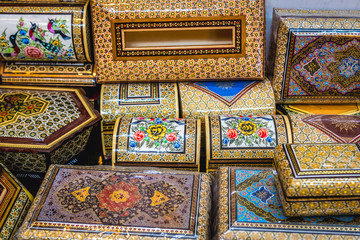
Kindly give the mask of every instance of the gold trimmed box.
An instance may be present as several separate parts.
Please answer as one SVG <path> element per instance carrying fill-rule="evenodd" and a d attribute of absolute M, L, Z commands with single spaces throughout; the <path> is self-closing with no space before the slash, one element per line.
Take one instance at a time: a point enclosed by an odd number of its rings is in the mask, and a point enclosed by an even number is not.
<path fill-rule="evenodd" d="M 21 225 L 23 221 L 33 199 L 32 195 L 28 192 L 26 188 L 18 181 L 4 165 L 0 161 L 0 235 L 1 239 L 13 239 L 16 232 Z"/>
<path fill-rule="evenodd" d="M 198 82 L 178 83 L 180 95 L 180 103 L 183 117 L 193 117 L 203 119 L 207 115 L 213 116 L 227 114 L 260 115 L 270 115 L 275 114 L 275 102 L 272 87 L 270 81 L 266 79 L 263 81 L 250 81 L 214 82 Z"/>
<path fill-rule="evenodd" d="M 347 239 L 358 239 L 360 235 L 360 217 L 356 215 L 344 216 L 307 217 L 289 218 L 283 212 L 275 184 L 276 174 L 272 168 L 246 168 L 224 167 L 219 169 L 216 181 L 214 201 L 216 203 L 213 210 L 215 212 L 214 231 L 214 235 L 213 239 L 262 239 L 266 240 L 281 239 L 304 239 L 311 240 L 322 239 L 326 240 Z"/>
<path fill-rule="evenodd" d="M 208 172 L 221 166 L 272 166 L 273 160 L 275 156 L 275 147 L 279 144 L 288 143 L 292 143 L 291 127 L 287 116 L 275 115 L 252 116 L 250 115 L 222 115 L 220 116 L 209 116 L 205 118 L 206 148 L 206 168 Z"/>
<path fill-rule="evenodd" d="M 64 5 L 59 1 L 47 1 L 47 4 L 41 5 L 23 1 L 15 2 L 3 1 L 0 5 L 0 58 L 4 63 L 0 70 L 3 83 L 10 84 L 37 85 L 60 85 L 95 86 L 96 70 L 92 61 L 90 20 L 88 15 L 89 7 L 88 1 L 75 1 Z"/>
<path fill-rule="evenodd" d="M 168 169 L 146 168 L 135 168 L 104 166 L 70 166 L 52 165 L 49 169 L 33 203 L 18 234 L 18 239 L 141 239 L 195 239 L 204 240 L 209 239 L 211 196 L 211 179 L 209 175 L 184 171 L 177 171 Z"/>
<path fill-rule="evenodd" d="M 284 144 L 278 146 L 275 161 L 275 166 L 278 173 L 279 181 L 277 185 L 284 212 L 288 216 L 320 216 L 360 214 L 360 187 L 359 176 L 360 150 L 358 144 Z"/>
<path fill-rule="evenodd" d="M 360 11 L 327 11 L 305 10 L 283 9 L 274 9 L 272 30 L 271 49 L 269 56 L 269 73 L 273 80 L 273 86 L 277 103 L 288 104 L 305 104 L 309 103 L 322 104 L 340 104 L 359 103 L 360 89 L 359 74 L 360 62 Z"/>
<path fill-rule="evenodd" d="M 200 161 L 200 153 L 201 123 L 199 119 L 189 118 L 185 119 L 149 118 L 138 117 L 136 118 L 119 118 L 115 124 L 113 138 L 113 148 L 112 161 L 113 165 L 126 166 L 149 166 L 188 169 L 188 170 L 199 171 Z"/>
<path fill-rule="evenodd" d="M 112 144 L 114 125 L 118 117 L 155 117 L 178 118 L 179 116 L 178 89 L 176 83 L 123 83 L 121 84 L 103 84 L 101 88 L 100 103 L 100 110 L 103 120 L 101 123 L 101 129 L 103 152 L 106 159 L 111 159 L 112 153 Z"/>
<path fill-rule="evenodd" d="M 214 79 L 264 79 L 265 37 L 265 4 L 263 0 L 257 1 L 245 0 L 240 2 L 236 1 L 220 1 L 205 3 L 199 0 L 182 4 L 176 1 L 171 1 L 165 4 L 160 1 L 156 1 L 150 4 L 144 0 L 135 3 L 129 0 L 123 1 L 112 1 L 108 0 L 100 2 L 91 0 L 94 31 L 95 53 L 99 83 L 133 81 L 149 82 L 154 81 L 188 81 Z"/>
<path fill-rule="evenodd" d="M 314 114 L 345 115 L 360 115 L 360 105 L 359 103 L 356 103 L 352 104 L 331 104 L 333 105 L 325 104 L 291 104 L 285 105 L 281 104 L 277 105 L 277 113 L 285 115 L 296 114 Z"/>
<path fill-rule="evenodd" d="M 97 123 L 101 118 L 99 114 L 88 101 L 81 89 L 75 88 L 27 87 L 0 85 L 0 161 L 13 171 L 34 172 L 45 172 L 51 163 L 65 163 L 85 149 L 93 125 Z"/>

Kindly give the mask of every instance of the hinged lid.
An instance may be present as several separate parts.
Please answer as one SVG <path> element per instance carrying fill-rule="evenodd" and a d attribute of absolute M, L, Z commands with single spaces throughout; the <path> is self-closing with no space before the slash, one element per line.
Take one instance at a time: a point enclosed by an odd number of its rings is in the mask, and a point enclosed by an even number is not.
<path fill-rule="evenodd" d="M 299 201 L 303 199 L 309 200 L 313 199 L 319 201 L 323 199 L 329 200 L 334 199 L 360 199 L 360 150 L 358 144 L 284 144 L 277 147 L 278 152 L 275 160 L 275 164 L 279 177 L 283 191 L 287 201 Z"/>
<path fill-rule="evenodd" d="M 69 88 L 31 87 L 8 86 L 2 85 L 0 87 L 0 150 L 5 151 L 20 151 L 49 152 L 61 144 L 64 140 L 68 139 L 85 128 L 94 124 L 100 120 L 100 115 L 90 104 L 80 89 Z"/>

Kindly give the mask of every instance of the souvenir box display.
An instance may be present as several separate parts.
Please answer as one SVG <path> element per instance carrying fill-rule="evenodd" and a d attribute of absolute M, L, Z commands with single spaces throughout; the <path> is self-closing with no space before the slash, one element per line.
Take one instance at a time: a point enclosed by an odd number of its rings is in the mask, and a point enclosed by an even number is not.
<path fill-rule="evenodd" d="M 283 104 L 289 104 L 298 111 L 312 112 L 305 104 L 327 104 L 327 108 L 333 108 L 334 104 L 346 104 L 346 109 L 337 109 L 331 114 L 337 114 L 349 112 L 359 112 L 360 83 L 359 79 L 360 43 L 359 33 L 360 29 L 360 11 L 321 11 L 307 10 L 275 9 L 273 18 L 271 48 L 269 56 L 268 66 L 269 72 L 272 78 L 276 102 Z"/>
<path fill-rule="evenodd" d="M 62 85 L 93 86 L 95 83 L 95 69 L 92 60 L 89 13 L 88 1 L 73 1 L 66 4 L 59 4 L 59 1 L 49 1 L 41 6 L 28 1 L 26 2 L 3 1 L 0 5 L 0 59 L 5 62 L 1 67 L 0 71 L 3 83 L 9 84 L 48 85 Z"/>
<path fill-rule="evenodd" d="M 178 92 L 176 83 L 123 83 L 121 84 L 103 84 L 101 88 L 100 105 L 101 115 L 103 119 L 101 125 L 101 129 L 103 148 L 103 152 L 106 159 L 111 159 L 112 153 L 112 144 L 114 125 L 118 117 L 155 117 L 178 118 L 179 114 Z"/>
<path fill-rule="evenodd" d="M 278 146 L 275 161 L 275 166 L 278 173 L 279 179 L 277 186 L 285 215 L 290 216 L 320 216 L 360 214 L 360 185 L 359 178 L 360 152 L 359 145 L 353 144 L 286 144 Z"/>
<path fill-rule="evenodd" d="M 203 120 L 206 115 L 214 116 L 226 114 L 270 115 L 275 114 L 275 104 L 273 92 L 271 84 L 269 80 L 265 80 L 263 81 L 250 81 L 204 82 L 195 82 L 179 83 L 180 103 L 183 117 L 193 117 L 200 118 Z"/>
<path fill-rule="evenodd" d="M 135 2 L 131 0 L 120 1 L 112 0 L 97 1 L 91 0 L 94 31 L 95 55 L 99 83 L 134 81 L 149 82 L 154 81 L 184 81 L 214 79 L 264 79 L 265 46 L 265 4 L 263 0 L 257 1 L 248 0 L 240 1 L 212 1 L 204 2 L 199 0 L 184 2 L 172 1 L 164 2 L 156 0 L 150 3 L 145 0 Z"/>
<path fill-rule="evenodd" d="M 137 118 L 119 118 L 115 124 L 113 139 L 113 150 L 112 159 L 113 165 L 129 166 L 147 166 L 166 167 L 176 169 L 184 169 L 188 170 L 199 171 L 200 161 L 200 142 L 201 124 L 199 119 L 189 118 L 185 119 L 147 118 L 139 117 Z"/>
<path fill-rule="evenodd" d="M 86 166 L 71 166 L 51 165 L 42 185 L 18 234 L 19 239 L 170 239 L 208 239 L 209 229 L 209 220 L 211 200 L 210 175 L 165 169 L 147 168 L 123 168 L 107 166 L 90 167 Z"/>
<path fill-rule="evenodd" d="M 216 220 L 214 223 L 215 235 L 213 239 L 219 239 L 223 240 L 234 239 L 262 239 L 266 240 L 281 239 L 306 239 L 310 240 L 321 239 L 327 240 L 344 239 L 358 239 L 360 235 L 360 216 L 336 216 L 287 218 L 282 210 L 278 194 L 275 185 L 275 174 L 272 169 L 240 168 L 221 168 L 218 173 L 217 180 L 217 189 L 215 198 Z"/>
<path fill-rule="evenodd" d="M 4 163 L 11 171 L 34 172 L 46 172 L 48 166 L 52 163 L 65 163 L 84 150 L 91 132 L 92 126 L 100 120 L 100 115 L 89 103 L 81 90 L 76 88 L 66 88 L 32 87 L 28 86 L 24 87 L 0 85 L 0 162 Z"/>
<path fill-rule="evenodd" d="M 0 239 L 12 239 L 15 233 L 20 226 L 28 210 L 33 199 L 32 195 L 26 190 L 23 186 L 10 172 L 1 162 L 0 164 Z"/>
<path fill-rule="evenodd" d="M 238 165 L 239 166 L 271 166 L 275 155 L 275 147 L 279 144 L 288 143 L 292 143 L 291 126 L 287 116 L 279 115 L 265 115 L 261 116 L 241 115 L 223 115 L 219 116 L 210 116 L 205 118 L 206 136 L 206 167 L 207 171 L 214 171 L 220 166 Z"/>

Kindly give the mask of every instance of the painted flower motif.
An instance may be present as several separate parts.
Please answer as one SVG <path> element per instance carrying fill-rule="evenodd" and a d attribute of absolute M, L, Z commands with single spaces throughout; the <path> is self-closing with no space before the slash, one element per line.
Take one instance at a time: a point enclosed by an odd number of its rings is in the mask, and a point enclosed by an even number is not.
<path fill-rule="evenodd" d="M 136 147 L 136 143 L 134 141 L 130 141 L 129 145 L 131 145 L 129 146 L 133 148 Z"/>
<path fill-rule="evenodd" d="M 45 32 L 42 32 L 41 35 L 43 37 L 45 37 Z"/>
<path fill-rule="evenodd" d="M 252 135 L 255 133 L 256 133 L 257 129 L 257 125 L 254 123 L 250 121 L 245 121 L 241 122 L 238 126 L 238 130 L 239 128 L 240 133 L 247 136 Z"/>
<path fill-rule="evenodd" d="M 96 195 L 100 203 L 100 207 L 107 209 L 114 212 L 121 212 L 127 209 L 135 207 L 133 206 L 142 199 L 142 195 L 140 194 L 137 186 L 122 181 L 114 184 L 105 186 L 103 190 Z"/>
<path fill-rule="evenodd" d="M 260 138 L 264 138 L 268 137 L 269 133 L 267 129 L 263 128 L 260 128 L 257 132 L 257 133 Z"/>
<path fill-rule="evenodd" d="M 59 41 L 56 40 L 51 43 L 55 46 L 58 46 L 59 45 Z"/>
<path fill-rule="evenodd" d="M 174 148 L 176 148 L 177 149 L 181 147 L 181 144 L 179 142 L 175 142 L 174 144 Z"/>
<path fill-rule="evenodd" d="M 7 43 L 3 43 L 5 42 L 1 43 L 1 47 L 6 47 L 7 45 Z"/>
<path fill-rule="evenodd" d="M 22 43 L 26 45 L 29 44 L 29 39 L 25 38 L 23 38 L 22 41 Z"/>
<path fill-rule="evenodd" d="M 1 36 L 0 40 L 6 40 L 6 37 L 5 36 Z"/>
<path fill-rule="evenodd" d="M 229 143 L 229 139 L 228 138 L 224 138 L 223 140 L 223 144 L 228 144 Z"/>
<path fill-rule="evenodd" d="M 20 30 L 19 34 L 22 36 L 25 36 L 27 32 L 26 30 Z"/>
<path fill-rule="evenodd" d="M 176 140 L 177 139 L 177 135 L 174 133 L 168 133 L 166 136 L 166 140 L 170 142 L 172 142 Z"/>
<path fill-rule="evenodd" d="M 268 137 L 266 138 L 267 142 L 271 143 L 273 141 L 271 137 Z"/>
<path fill-rule="evenodd" d="M 164 126 L 160 125 L 151 125 L 147 130 L 148 135 L 151 139 L 156 140 L 158 140 L 164 137 L 167 132 L 167 130 Z"/>
<path fill-rule="evenodd" d="M 135 140 L 140 142 L 141 141 L 145 138 L 145 133 L 141 131 L 136 131 L 133 136 Z"/>
<path fill-rule="evenodd" d="M 21 28 L 24 24 L 24 22 L 21 22 L 19 24 Z"/>
<path fill-rule="evenodd" d="M 228 129 L 226 135 L 231 139 L 236 139 L 238 136 L 238 132 L 234 129 Z"/>
<path fill-rule="evenodd" d="M 25 55 L 32 58 L 41 58 L 45 55 L 44 54 L 39 48 L 32 46 L 27 46 L 24 50 Z"/>

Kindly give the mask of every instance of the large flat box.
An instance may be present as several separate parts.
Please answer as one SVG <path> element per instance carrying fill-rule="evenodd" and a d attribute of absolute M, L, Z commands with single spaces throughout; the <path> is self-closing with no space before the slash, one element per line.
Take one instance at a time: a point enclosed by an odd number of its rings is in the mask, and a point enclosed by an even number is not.
<path fill-rule="evenodd" d="M 103 84 L 101 88 L 100 105 L 100 110 L 103 120 L 101 123 L 101 131 L 103 148 L 103 152 L 106 159 L 112 159 L 112 143 L 114 127 L 117 118 L 130 117 L 144 117 L 148 118 L 152 117 L 179 118 L 179 110 L 178 89 L 176 83 L 122 83 L 120 84 Z"/>
<path fill-rule="evenodd" d="M 264 79 L 265 57 L 265 2 L 248 0 L 240 1 L 220 1 L 204 2 L 199 0 L 183 3 L 172 1 L 165 3 L 161 1 L 146 2 L 123 1 L 96 1 L 91 1 L 94 32 L 95 54 L 99 83 L 134 81 L 150 82 L 155 81 L 187 81 L 217 79 Z"/>
<path fill-rule="evenodd" d="M 351 106 L 350 112 L 359 112 L 358 108 L 360 93 L 359 69 L 360 65 L 360 40 L 359 36 L 360 28 L 360 11 L 326 11 L 283 9 L 275 9 L 273 16 L 272 35 L 268 66 L 269 74 L 272 79 L 276 102 L 282 104 L 291 105 L 299 111 L 312 111 L 305 104 L 327 105 L 330 110 L 334 104 L 343 105 L 349 105 L 344 109 L 336 109 L 329 114 L 343 114 L 350 111 L 346 109 Z"/>
<path fill-rule="evenodd" d="M 113 147 L 112 161 L 113 165 L 124 166 L 152 166 L 199 171 L 200 163 L 200 142 L 201 124 L 199 119 L 189 118 L 185 119 L 147 118 L 139 117 L 137 118 L 119 118 L 115 124 L 113 138 Z"/>
<path fill-rule="evenodd" d="M 19 239 L 165 239 L 209 239 L 209 229 L 211 196 L 210 175 L 165 169 L 147 168 L 123 168 L 107 166 L 71 166 L 51 165 L 47 174 L 18 234 Z"/>
<path fill-rule="evenodd" d="M 0 162 L 4 163 L 9 169 L 13 171 L 45 173 L 51 163 L 65 163 L 85 149 L 88 140 L 93 126 L 101 119 L 100 115 L 88 101 L 81 89 L 75 88 L 60 88 L 0 85 Z"/>
<path fill-rule="evenodd" d="M 360 185 L 359 178 L 360 150 L 358 144 L 285 144 L 277 146 L 277 154 L 275 160 L 275 166 L 278 173 L 279 180 L 277 186 L 285 215 L 294 217 L 303 216 L 320 216 L 343 215 L 360 214 Z"/>
<path fill-rule="evenodd" d="M 76 1 L 65 4 L 55 1 L 49 1 L 44 5 L 35 4 L 29 1 L 14 2 L 8 1 L 3 1 L 0 5 L 0 59 L 5 62 L 0 69 L 1 78 L 3 83 L 16 85 L 20 84 L 25 85 L 60 85 L 95 86 L 96 70 L 92 61 L 91 30 L 88 11 L 88 1 Z"/>
<path fill-rule="evenodd" d="M 219 239 L 223 240 L 232 239 L 262 239 L 266 240 L 281 239 L 308 239 L 312 240 L 319 239 L 329 240 L 342 239 L 359 239 L 360 221 L 359 216 L 340 216 L 308 217 L 290 218 L 286 217 L 283 211 L 275 185 L 276 172 L 268 168 L 224 168 L 219 169 L 216 182 L 218 191 L 215 197 L 215 204 L 216 220 L 214 223 L 215 234 L 213 239 Z"/>
<path fill-rule="evenodd" d="M 267 79 L 263 81 L 250 81 L 202 82 L 198 82 L 178 83 L 180 96 L 180 104 L 183 117 L 195 117 L 204 120 L 206 115 L 213 116 L 228 114 L 241 115 L 270 115 L 275 114 L 275 102 L 271 82 Z"/>
<path fill-rule="evenodd" d="M 33 199 L 32 195 L 28 192 L 26 188 L 18 181 L 4 165 L 0 161 L 0 238 L 5 240 L 8 239 L 13 239 L 16 232 L 21 225 L 23 221 Z"/>

